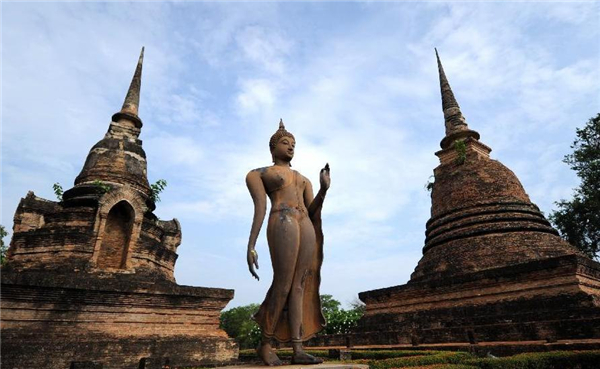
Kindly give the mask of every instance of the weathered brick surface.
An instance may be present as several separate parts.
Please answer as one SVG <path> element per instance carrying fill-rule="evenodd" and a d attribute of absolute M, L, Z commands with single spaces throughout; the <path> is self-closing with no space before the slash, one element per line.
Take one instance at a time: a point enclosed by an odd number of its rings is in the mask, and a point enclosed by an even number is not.
<path fill-rule="evenodd" d="M 434 170 L 435 180 L 432 191 L 432 217 L 427 223 L 426 237 L 423 257 L 412 275 L 410 280 L 420 280 L 470 272 L 563 255 L 576 254 L 576 249 L 562 240 L 537 208 L 530 200 L 514 173 L 499 162 L 475 151 L 472 145 L 467 145 L 467 153 L 465 163 L 459 164 L 454 160 L 443 163 Z M 451 148 L 437 154 L 443 158 L 446 151 L 456 151 Z"/>
<path fill-rule="evenodd" d="M 132 143 L 130 137 L 126 136 L 119 138 L 112 137 L 110 130 L 107 137 L 97 143 L 91 150 L 88 156 L 81 172 L 75 181 L 75 185 L 80 184 L 88 183 L 98 180 L 105 182 L 110 182 L 126 184 L 146 195 L 150 195 L 150 189 L 147 177 L 147 172 L 146 155 L 140 144 L 134 140 Z M 117 124 L 113 121 L 112 125 Z"/>
<path fill-rule="evenodd" d="M 119 339 L 87 333 L 80 336 L 47 334 L 42 336 L 33 334 L 11 335 L 2 335 L 9 342 L 3 342 L 3 350 L 9 351 L 18 350 L 24 355 L 17 359 L 13 357 L 3 358 L 3 367 L 14 369 L 49 368 L 70 368 L 73 363 L 92 363 L 104 369 L 137 369 L 141 367 L 161 369 L 165 363 L 173 367 L 183 366 L 192 367 L 207 367 L 225 364 L 231 362 L 235 358 L 229 353 L 238 351 L 234 343 L 230 340 L 220 338 L 208 337 L 191 338 L 187 337 L 170 337 L 165 339 L 160 336 L 139 339 L 123 338 Z M 28 342 L 24 347 L 15 342 Z M 146 366 L 139 365 L 144 362 Z"/>
<path fill-rule="evenodd" d="M 102 363 L 104 368 L 137 368 L 140 359 L 145 357 L 155 359 L 170 358 L 172 364 L 185 365 L 203 365 L 228 362 L 237 357 L 237 347 L 218 326 L 220 312 L 233 296 L 233 291 L 220 289 L 182 286 L 164 280 L 148 278 L 145 283 L 139 282 L 132 283 L 132 275 L 108 273 L 91 278 L 81 275 L 76 278 L 71 274 L 60 275 L 46 272 L 14 273 L 3 270 L 1 295 L 2 323 L 2 366 L 9 368 L 30 368 L 34 367 L 67 368 L 71 361 L 89 361 Z"/>
<path fill-rule="evenodd" d="M 15 270 L 35 269 L 54 270 L 87 270 L 120 269 L 131 272 L 140 269 L 151 270 L 169 280 L 174 280 L 173 272 L 177 257 L 176 250 L 181 241 L 181 230 L 177 220 L 167 221 L 158 220 L 151 212 L 138 192 L 122 184 L 112 184 L 108 193 L 98 193 L 98 187 L 85 185 L 65 193 L 64 201 L 59 203 L 39 198 L 32 192 L 22 199 L 15 214 L 15 223 L 9 253 L 11 268 Z M 129 206 L 133 208 L 132 226 L 123 224 L 124 215 L 110 218 L 111 209 L 114 215 L 121 206 Z M 116 250 L 106 252 L 112 244 Z M 116 259 L 111 261 L 110 255 Z M 120 261 L 124 255 L 126 260 Z"/>

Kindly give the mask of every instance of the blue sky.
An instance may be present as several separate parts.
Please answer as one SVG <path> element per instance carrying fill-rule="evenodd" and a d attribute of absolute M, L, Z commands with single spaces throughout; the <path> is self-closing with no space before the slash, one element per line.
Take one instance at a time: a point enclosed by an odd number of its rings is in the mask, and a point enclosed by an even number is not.
<path fill-rule="evenodd" d="M 264 227 L 258 241 L 261 280 L 257 283 L 248 273 L 245 258 L 253 207 L 243 179 L 249 170 L 270 164 L 268 142 L 281 117 L 298 141 L 293 166 L 317 186 L 319 169 L 329 161 L 333 181 L 324 208 L 325 259 L 322 271 L 322 290 L 348 305 L 358 292 L 405 283 L 420 258 L 431 199 L 424 187 L 438 162 L 434 154 L 444 133 L 434 46 L 438 48 L 449 80 L 468 123 L 493 150 L 491 155 L 515 171 L 533 201 L 547 214 L 558 199 L 568 198 L 579 181 L 562 160 L 575 136 L 575 129 L 600 111 L 600 2 L 513 2 L 310 2 L 220 3 L 184 1 L 148 3 L 100 2 L 2 2 L 1 223 L 9 228 L 19 199 L 32 189 L 38 196 L 53 200 L 52 184 L 58 182 L 69 189 L 82 166 L 89 150 L 106 132 L 112 114 L 120 109 L 142 45 L 146 47 L 140 107 L 143 146 L 148 156 L 148 175 L 151 183 L 162 177 L 169 182 L 155 213 L 162 219 L 179 218 L 184 232 L 175 274 L 179 284 L 231 288 L 237 292 L 229 307 L 262 301 L 272 278 Z"/>

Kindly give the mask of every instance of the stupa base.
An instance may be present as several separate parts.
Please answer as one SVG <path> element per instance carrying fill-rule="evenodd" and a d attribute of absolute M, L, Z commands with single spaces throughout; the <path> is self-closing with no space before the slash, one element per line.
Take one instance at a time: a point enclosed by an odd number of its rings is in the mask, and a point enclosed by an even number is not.
<path fill-rule="evenodd" d="M 560 340 L 600 338 L 600 263 L 575 255 L 570 255 L 536 261 L 426 282 L 420 282 L 359 293 L 360 299 L 366 303 L 366 313 L 352 334 L 346 337 L 346 344 L 357 345 L 377 345 L 451 343 L 467 342 L 473 344 L 480 342 L 510 342 L 543 340 L 549 342 Z"/>

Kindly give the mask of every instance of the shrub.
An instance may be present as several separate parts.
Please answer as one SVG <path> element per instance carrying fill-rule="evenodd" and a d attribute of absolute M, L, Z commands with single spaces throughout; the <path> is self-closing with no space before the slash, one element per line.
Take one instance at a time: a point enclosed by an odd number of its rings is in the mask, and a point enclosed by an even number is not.
<path fill-rule="evenodd" d="M 53 184 L 53 191 L 58 201 L 62 201 L 62 197 L 64 192 L 63 188 L 61 184 L 57 182 L 58 183 Z"/>
<path fill-rule="evenodd" d="M 167 181 L 163 179 L 160 179 L 155 182 L 156 183 L 150 184 L 151 193 L 150 196 L 153 202 L 157 203 L 161 201 L 159 196 L 161 192 L 165 189 L 167 185 Z"/>
<path fill-rule="evenodd" d="M 473 366 L 461 364 L 435 364 L 433 365 L 419 366 L 415 367 L 411 367 L 411 369 L 477 369 L 477 366 Z"/>
<path fill-rule="evenodd" d="M 575 369 L 596 369 L 600 367 L 600 350 L 592 351 L 560 351 L 536 353 L 526 353 L 508 357 L 489 359 L 490 358 L 470 360 L 464 363 L 474 365 L 478 368 L 485 369 L 567 369 L 571 368 Z"/>
<path fill-rule="evenodd" d="M 461 165 L 465 162 L 466 158 L 466 145 L 464 141 L 465 140 L 454 141 L 454 149 L 457 153 L 456 164 Z"/>

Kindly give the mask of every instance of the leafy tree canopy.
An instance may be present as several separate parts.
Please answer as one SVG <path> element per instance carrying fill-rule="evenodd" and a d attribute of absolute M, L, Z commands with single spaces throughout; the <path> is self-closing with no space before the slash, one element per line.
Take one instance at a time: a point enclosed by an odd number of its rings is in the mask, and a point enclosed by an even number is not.
<path fill-rule="evenodd" d="M 320 295 L 321 304 L 322 306 L 322 310 L 324 314 L 327 314 L 339 311 L 341 304 L 341 303 L 333 298 L 333 296 L 328 294 L 323 294 L 325 295 Z"/>
<path fill-rule="evenodd" d="M 600 251 L 600 113 L 587 122 L 584 128 L 576 129 L 576 138 L 572 146 L 573 153 L 565 156 L 564 162 L 568 164 L 574 170 L 581 181 L 580 186 L 574 190 L 573 200 L 562 200 L 556 203 L 558 209 L 550 214 L 550 220 L 559 231 L 563 238 L 578 248 L 585 254 L 591 258 L 598 258 Z"/>
<path fill-rule="evenodd" d="M 320 334 L 340 334 L 349 333 L 351 330 L 362 316 L 364 312 L 364 304 L 357 300 L 352 303 L 350 310 L 340 309 L 341 303 L 334 299 L 332 295 L 321 295 L 322 310 L 327 322 L 327 326 L 325 328 Z"/>
<path fill-rule="evenodd" d="M 259 304 L 250 304 L 244 306 L 236 307 L 228 310 L 221 313 L 220 320 L 220 327 L 232 338 L 236 339 L 236 340 L 242 349 L 251 348 L 256 348 L 260 339 L 260 330 L 257 324 L 252 320 L 252 316 L 259 310 Z"/>
<path fill-rule="evenodd" d="M 259 326 L 252 320 L 252 316 L 257 312 L 260 306 L 259 304 L 251 304 L 243 306 L 237 307 L 222 312 L 220 318 L 220 326 L 229 336 L 237 341 L 241 349 L 245 349 L 256 348 L 260 342 L 261 334 Z M 337 334 L 348 333 L 362 316 L 364 312 L 364 304 L 358 300 L 351 303 L 351 309 L 347 310 L 341 309 L 341 303 L 334 299 L 332 295 L 321 295 L 322 310 L 327 321 L 327 327 L 319 334 Z"/>

